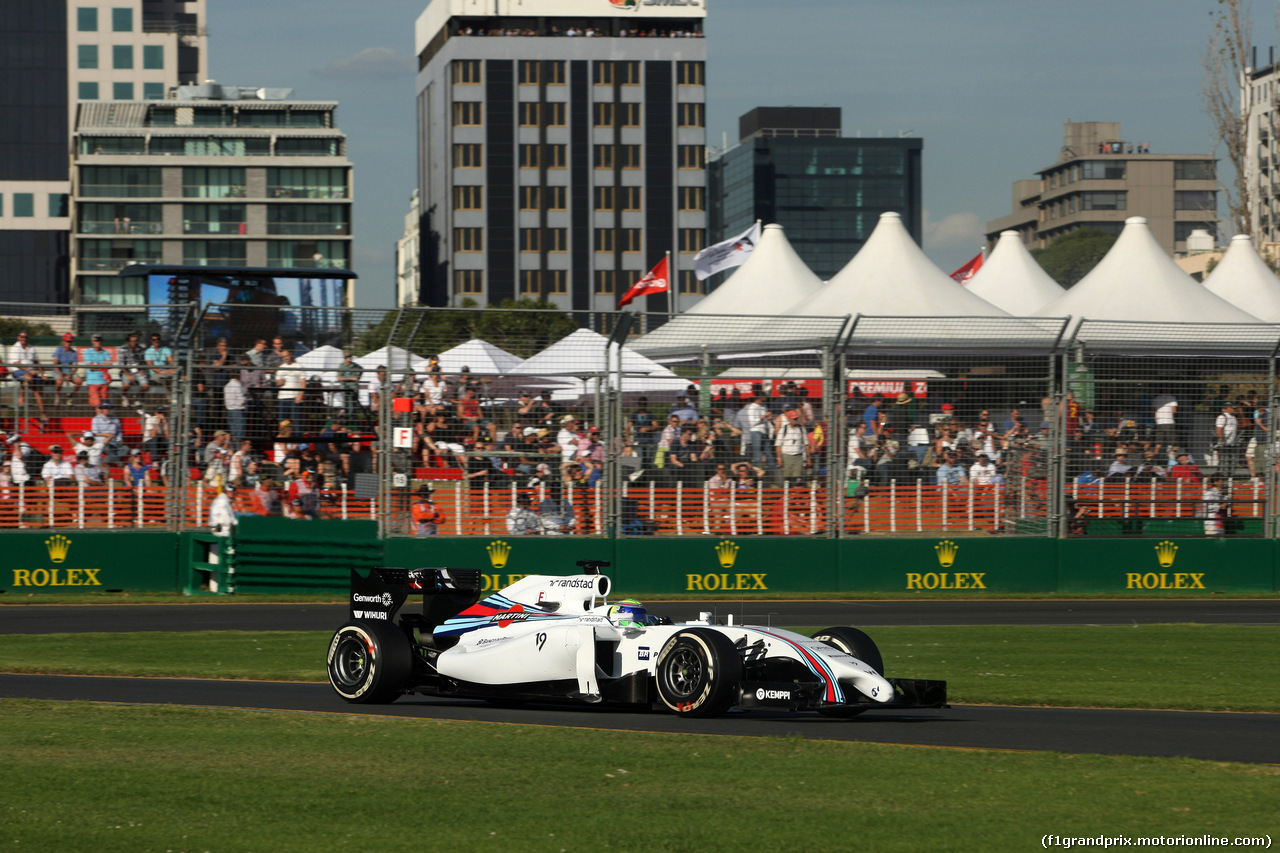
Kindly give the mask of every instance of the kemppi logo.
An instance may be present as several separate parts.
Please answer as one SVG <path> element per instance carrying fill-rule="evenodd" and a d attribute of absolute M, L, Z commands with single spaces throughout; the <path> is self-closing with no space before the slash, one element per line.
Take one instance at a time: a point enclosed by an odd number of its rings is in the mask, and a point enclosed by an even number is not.
<path fill-rule="evenodd" d="M 787 690 L 768 689 L 764 688 L 758 688 L 756 692 L 756 697 L 758 701 L 771 700 L 789 700 L 791 697 L 791 692 Z"/>

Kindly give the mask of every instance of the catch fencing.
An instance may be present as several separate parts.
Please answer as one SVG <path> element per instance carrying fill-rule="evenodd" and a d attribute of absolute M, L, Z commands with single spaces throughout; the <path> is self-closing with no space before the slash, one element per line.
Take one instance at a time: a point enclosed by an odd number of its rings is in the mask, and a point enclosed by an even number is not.
<path fill-rule="evenodd" d="M 237 513 L 378 521 L 383 536 L 773 536 L 822 538 L 963 535 L 1038 537 L 1161 536 L 1276 536 L 1276 366 L 1280 328 L 1268 325 L 1133 323 L 1014 318 L 676 316 L 496 309 L 360 309 L 240 304 L 101 307 L 0 306 L 0 419 L 8 450 L 0 488 L 0 528 L 185 529 L 204 527 L 217 490 L 230 483 Z M 79 441 L 97 475 L 43 476 L 55 443 L 74 456 Z M 155 335 L 173 359 L 158 365 L 125 354 L 133 330 L 147 346 Z M 119 435 L 86 437 L 103 398 L 112 402 Z M 39 362 L 13 356 L 18 329 L 27 328 Z M 69 332 L 76 358 L 59 364 L 55 350 Z"/>

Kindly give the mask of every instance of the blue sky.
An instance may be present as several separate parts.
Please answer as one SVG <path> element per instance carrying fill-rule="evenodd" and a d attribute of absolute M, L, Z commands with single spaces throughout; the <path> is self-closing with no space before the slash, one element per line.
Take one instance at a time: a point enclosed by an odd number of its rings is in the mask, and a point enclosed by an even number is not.
<path fill-rule="evenodd" d="M 1072 3 L 1002 0 L 708 0 L 708 141 L 736 141 L 738 116 L 758 105 L 841 106 L 846 135 L 895 136 L 905 131 L 923 139 L 924 249 L 948 273 L 978 252 L 984 222 L 1011 211 L 1011 183 L 1055 162 L 1065 121 L 1120 121 L 1123 137 L 1162 153 L 1221 153 L 1202 108 L 1202 59 L 1215 0 L 1076 0 Z M 292 87 L 297 99 L 337 99 L 339 127 L 347 133 L 356 176 L 354 269 L 361 275 L 356 304 L 366 307 L 390 305 L 394 298 L 394 252 L 415 180 L 413 25 L 426 0 L 311 0 L 307 3 L 209 0 L 210 75 L 225 84 Z M 1276 40 L 1269 17 L 1254 30 L 1261 58 Z"/>

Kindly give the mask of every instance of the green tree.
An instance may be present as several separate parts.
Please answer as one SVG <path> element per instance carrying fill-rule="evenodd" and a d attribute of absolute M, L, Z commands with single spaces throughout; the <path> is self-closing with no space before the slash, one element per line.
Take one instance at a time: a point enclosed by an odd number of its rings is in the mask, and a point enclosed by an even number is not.
<path fill-rule="evenodd" d="M 521 357 L 528 357 L 576 330 L 578 326 L 571 317 L 549 302 L 533 299 L 507 300 L 482 308 L 472 299 L 465 299 L 460 308 L 413 308 L 406 312 L 390 312 L 378 323 L 365 330 L 359 337 L 359 354 L 370 352 L 390 343 L 421 356 L 437 354 L 473 338 L 482 339 Z"/>
<path fill-rule="evenodd" d="M 526 298 L 518 300 L 505 299 L 480 314 L 476 336 L 523 358 L 533 355 L 578 329 L 578 324 L 567 314 L 545 300 Z"/>
<path fill-rule="evenodd" d="M 1065 288 L 1070 288 L 1094 268 L 1115 242 L 1117 238 L 1098 229 L 1083 227 L 1057 238 L 1048 248 L 1032 249 L 1031 254 L 1050 277 Z"/>

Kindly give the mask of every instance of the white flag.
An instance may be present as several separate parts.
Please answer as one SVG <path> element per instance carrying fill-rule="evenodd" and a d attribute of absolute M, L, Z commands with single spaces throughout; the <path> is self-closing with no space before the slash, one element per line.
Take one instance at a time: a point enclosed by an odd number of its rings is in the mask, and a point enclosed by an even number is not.
<path fill-rule="evenodd" d="M 743 264 L 759 242 L 761 230 L 759 220 L 741 235 L 705 248 L 695 256 L 695 274 L 698 280 L 703 280 L 720 271 Z"/>

